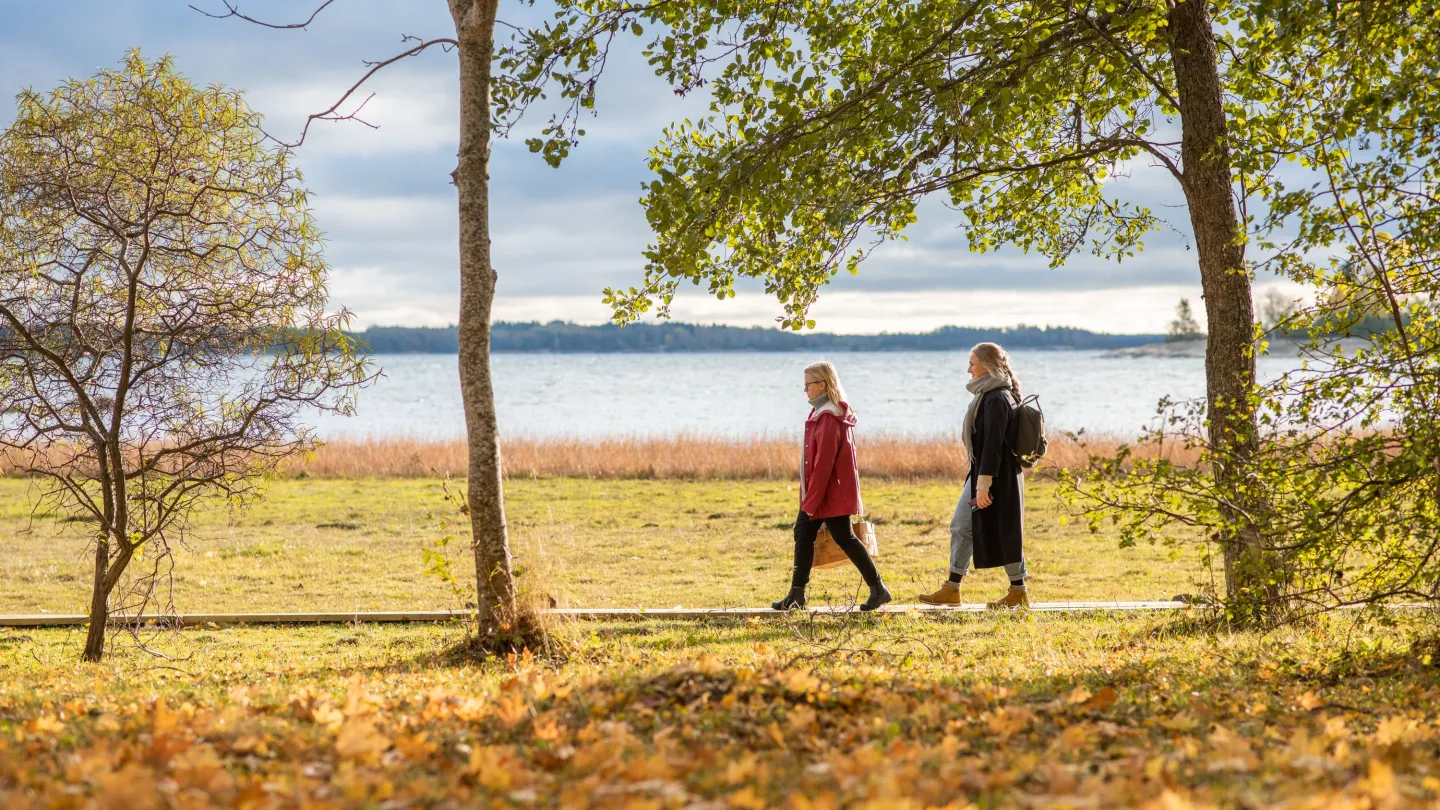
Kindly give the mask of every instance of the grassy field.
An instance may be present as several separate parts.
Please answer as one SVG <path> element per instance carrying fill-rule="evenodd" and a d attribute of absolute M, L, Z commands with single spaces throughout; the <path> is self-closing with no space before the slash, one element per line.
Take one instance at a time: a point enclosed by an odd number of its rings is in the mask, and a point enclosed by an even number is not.
<path fill-rule="evenodd" d="M 1359 622 L 1356 614 L 1262 634 L 1206 631 L 1190 616 L 990 614 L 908 615 L 754 621 L 569 623 L 554 628 L 565 657 L 467 663 L 445 655 L 461 628 L 446 625 L 201 629 L 151 639 L 170 658 L 157 658 L 122 643 L 103 665 L 79 664 L 80 631 L 0 631 L 0 805 L 10 810 L 53 807 L 139 810 L 167 808 L 530 807 L 720 810 L 724 808 L 1028 808 L 1189 807 L 1386 808 L 1434 806 L 1440 793 L 1437 675 L 1423 622 Z"/>
<path fill-rule="evenodd" d="M 786 616 L 746 621 L 551 622 L 552 653 L 480 660 L 454 653 L 463 625 L 203 628 L 136 638 L 116 632 L 104 664 L 81 664 L 82 629 L 0 630 L 0 807 L 102 810 L 549 807 L 629 810 L 1019 808 L 1197 807 L 1396 808 L 1440 803 L 1440 682 L 1433 616 L 1352 613 L 1262 633 L 1226 631 L 1201 611 L 1167 614 L 1002 614 Z M 754 605 L 775 597 L 787 579 L 795 492 L 785 481 L 551 479 L 511 480 L 507 500 L 524 582 L 570 605 Z M 206 513 L 176 561 L 176 607 L 197 612 L 449 607 L 459 598 L 422 569 L 421 548 L 452 531 L 440 481 L 417 479 L 280 481 L 267 501 L 239 514 Z M 1037 483 L 1027 493 L 1032 582 L 1036 599 L 1147 599 L 1200 590 L 1208 579 L 1196 547 L 1118 549 L 1114 539 L 1066 522 L 1051 484 Z M 77 524 L 30 512 L 26 481 L 0 483 L 0 613 L 78 611 L 86 593 L 85 542 Z M 879 526 L 882 570 L 904 600 L 934 585 L 945 567 L 953 483 L 869 482 L 865 495 Z M 813 595 L 847 603 L 859 585 L 852 569 L 820 572 Z M 1001 592 L 1002 576 L 985 571 L 969 589 L 972 602 Z"/>
<path fill-rule="evenodd" d="M 506 502 L 523 579 L 567 606 L 710 607 L 769 604 L 787 586 L 797 494 L 786 481 L 619 480 L 559 478 L 509 481 Z M 194 612 L 331 611 L 456 608 L 457 600 L 440 580 L 424 574 L 421 548 L 462 527 L 440 525 L 451 517 L 439 481 L 416 478 L 277 481 L 266 501 L 233 515 L 221 508 L 202 514 L 174 563 L 176 607 Z M 1144 546 L 1120 550 L 1112 537 L 1092 535 L 1080 523 L 1066 522 L 1052 483 L 1033 482 L 1027 493 L 1027 548 L 1034 600 L 1155 600 L 1201 590 L 1210 581 L 1197 547 Z M 83 612 L 88 596 L 86 540 L 77 525 L 52 515 L 31 516 L 29 481 L 0 478 L 0 576 L 0 613 Z M 881 572 L 901 602 L 941 581 L 948 561 L 948 523 L 958 488 L 951 483 L 877 481 L 865 484 L 866 502 L 878 526 Z M 816 573 L 811 596 L 820 601 L 849 603 L 861 586 L 855 570 L 847 566 Z M 985 601 L 1004 592 L 1003 573 L 984 570 L 967 583 L 966 601 Z M 460 577 L 467 573 L 463 544 L 450 551 Z"/>

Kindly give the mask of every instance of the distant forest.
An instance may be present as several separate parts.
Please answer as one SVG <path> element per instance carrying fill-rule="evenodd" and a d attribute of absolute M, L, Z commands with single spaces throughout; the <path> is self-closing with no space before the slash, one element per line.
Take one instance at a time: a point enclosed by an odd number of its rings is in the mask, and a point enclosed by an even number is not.
<path fill-rule="evenodd" d="M 492 328 L 491 349 L 495 352 L 561 353 L 784 351 L 962 351 L 982 341 L 992 341 L 1013 349 L 1114 349 L 1164 341 L 1164 335 L 1132 335 L 1097 333 L 1075 328 L 1018 326 L 1005 328 L 943 327 L 930 332 L 911 334 L 850 335 L 825 333 L 794 333 L 771 328 L 672 323 L 590 326 L 554 321 L 545 324 L 497 322 Z M 458 352 L 458 329 L 452 326 L 438 328 L 416 327 L 372 327 L 355 335 L 372 354 Z"/>

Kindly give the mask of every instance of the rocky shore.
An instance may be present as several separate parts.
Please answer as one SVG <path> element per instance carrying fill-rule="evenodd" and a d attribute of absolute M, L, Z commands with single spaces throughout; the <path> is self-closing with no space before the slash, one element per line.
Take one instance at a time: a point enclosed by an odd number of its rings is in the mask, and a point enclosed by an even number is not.
<path fill-rule="evenodd" d="M 1207 342 L 1204 338 L 1161 342 L 1116 349 L 1107 352 L 1104 357 L 1116 357 L 1205 358 Z M 1272 339 L 1265 354 L 1273 356 L 1299 356 L 1302 352 L 1303 344 L 1286 338 Z M 1346 338 L 1336 342 L 1347 354 L 1367 345 L 1368 341 L 1358 338 Z"/>
<path fill-rule="evenodd" d="M 1198 339 L 1180 340 L 1146 344 L 1138 346 L 1115 349 L 1108 352 L 1103 356 L 1110 357 L 1186 357 L 1201 358 L 1205 357 L 1207 342 L 1204 338 Z"/>

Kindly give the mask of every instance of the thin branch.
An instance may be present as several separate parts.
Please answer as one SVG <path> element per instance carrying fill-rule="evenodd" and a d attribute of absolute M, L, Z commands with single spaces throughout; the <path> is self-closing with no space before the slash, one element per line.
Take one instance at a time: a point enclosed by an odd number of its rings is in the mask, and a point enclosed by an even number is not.
<path fill-rule="evenodd" d="M 287 24 L 279 24 L 266 22 L 240 13 L 237 5 L 227 0 L 222 0 L 228 11 L 226 14 L 214 14 L 199 8 L 193 4 L 188 7 L 193 10 L 213 19 L 227 19 L 233 17 L 264 27 L 279 30 L 306 29 L 326 7 L 332 4 L 335 0 L 325 0 L 304 22 Z"/>
<path fill-rule="evenodd" d="M 1089 28 L 1099 34 L 1132 66 L 1159 95 L 1172 105 L 1172 109 L 1181 109 L 1178 99 L 1173 95 L 1163 81 L 1153 74 L 1136 55 L 1106 29 L 1098 26 L 1088 13 L 1082 12 L 1079 16 Z"/>
<path fill-rule="evenodd" d="M 303 144 L 312 123 L 318 120 L 332 121 L 359 120 L 356 116 L 369 100 L 369 96 L 349 114 L 337 114 L 339 109 L 373 75 L 384 68 L 403 59 L 418 55 L 432 46 L 439 45 L 447 53 L 459 47 L 459 41 L 449 38 L 439 38 L 424 41 L 408 50 L 384 60 L 364 63 L 370 68 L 325 111 L 309 115 L 298 139 L 293 142 L 284 142 L 267 135 L 286 148 L 297 148 Z M 368 126 L 375 127 L 367 122 L 360 121 Z M 413 36 L 405 39 L 415 39 Z"/>

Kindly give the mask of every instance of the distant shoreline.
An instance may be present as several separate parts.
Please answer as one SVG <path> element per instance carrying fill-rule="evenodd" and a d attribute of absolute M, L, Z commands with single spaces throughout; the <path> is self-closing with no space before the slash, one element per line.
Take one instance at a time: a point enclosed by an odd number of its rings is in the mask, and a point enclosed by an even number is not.
<path fill-rule="evenodd" d="M 539 323 L 496 322 L 491 328 L 491 351 L 497 353 L 576 354 L 736 353 L 741 352 L 895 352 L 918 351 L 950 352 L 967 350 L 979 342 L 995 342 L 1013 350 L 1110 350 L 1140 346 L 1164 340 L 1162 335 L 1100 333 L 1067 327 L 1036 327 L 1024 325 L 1000 328 L 963 327 L 949 326 L 923 333 L 886 333 L 867 335 L 783 331 L 772 328 L 675 323 L 586 326 L 563 322 Z M 373 327 L 353 335 L 370 354 L 458 354 L 458 329 L 452 327 Z"/>

